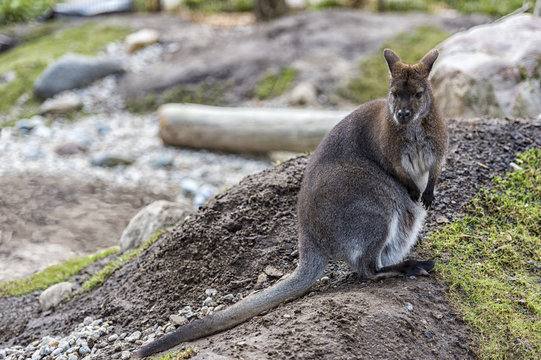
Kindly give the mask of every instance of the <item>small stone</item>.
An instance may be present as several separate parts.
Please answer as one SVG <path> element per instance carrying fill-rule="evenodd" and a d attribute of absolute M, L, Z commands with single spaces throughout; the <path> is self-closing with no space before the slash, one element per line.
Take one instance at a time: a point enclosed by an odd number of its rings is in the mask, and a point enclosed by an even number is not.
<path fill-rule="evenodd" d="M 407 310 L 412 311 L 413 309 L 413 305 L 411 303 L 407 302 L 405 304 L 406 309 L 409 309 Z"/>
<path fill-rule="evenodd" d="M 228 294 L 221 297 L 221 299 L 222 301 L 230 303 L 231 302 L 234 300 L 234 295 L 232 294 Z"/>
<path fill-rule="evenodd" d="M 114 342 L 114 341 L 118 340 L 119 336 L 116 334 L 112 334 L 114 335 L 109 336 L 107 340 L 110 342 Z"/>
<path fill-rule="evenodd" d="M 430 339 L 434 336 L 429 332 L 425 332 L 425 334 L 424 334 L 427 339 Z"/>
<path fill-rule="evenodd" d="M 181 326 L 187 323 L 188 323 L 188 319 L 186 317 L 174 314 L 172 315 L 170 315 L 169 320 L 171 323 L 172 324 Z"/>
<path fill-rule="evenodd" d="M 200 313 L 204 316 L 208 315 L 209 313 L 212 309 L 212 308 L 205 306 L 204 306 L 200 309 Z"/>
<path fill-rule="evenodd" d="M 205 292 L 206 295 L 212 297 L 216 295 L 217 294 L 217 290 L 215 289 L 206 289 Z"/>
<path fill-rule="evenodd" d="M 70 354 L 69 353 L 68 360 L 78 360 L 78 357 L 74 354 Z"/>
<path fill-rule="evenodd" d="M 129 158 L 118 155 L 114 155 L 105 153 L 96 154 L 92 156 L 91 163 L 93 166 L 108 167 L 113 167 L 122 165 L 127 166 L 133 164 L 134 160 Z"/>
<path fill-rule="evenodd" d="M 408 278 L 411 280 L 415 280 L 418 278 L 416 276 L 412 275 Z"/>
<path fill-rule="evenodd" d="M 80 98 L 74 94 L 71 94 L 63 96 L 57 98 L 49 99 L 42 103 L 39 110 L 41 114 L 49 114 L 58 115 L 65 114 L 81 109 L 83 105 Z"/>
<path fill-rule="evenodd" d="M 78 351 L 80 355 L 83 355 L 90 354 L 91 351 L 90 348 L 86 345 L 79 347 L 79 351 Z"/>
<path fill-rule="evenodd" d="M 256 286 L 259 286 L 268 281 L 268 276 L 264 272 L 259 274 L 256 282 Z"/>
<path fill-rule="evenodd" d="M 271 277 L 275 278 L 279 278 L 283 276 L 283 272 L 277 269 L 271 265 L 267 265 L 264 270 L 264 273 Z"/>
<path fill-rule="evenodd" d="M 80 143 L 74 142 L 69 142 L 62 144 L 55 147 L 55 152 L 59 155 L 67 156 L 68 155 L 73 155 L 79 153 L 86 152 L 87 150 L 86 146 Z"/>
<path fill-rule="evenodd" d="M 239 343 L 238 341 L 236 345 L 240 346 L 244 346 L 248 344 L 244 341 L 240 341 Z"/>
<path fill-rule="evenodd" d="M 140 331 L 136 331 L 126 338 L 126 341 L 131 342 L 135 342 L 135 341 L 140 339 L 141 335 L 142 335 Z"/>
<path fill-rule="evenodd" d="M 93 322 L 93 318 L 89 316 L 87 317 L 85 317 L 83 321 L 83 325 L 89 325 Z"/>
<path fill-rule="evenodd" d="M 323 284 L 325 284 L 329 282 L 330 280 L 328 276 L 324 276 L 320 278 L 320 282 Z"/>
<path fill-rule="evenodd" d="M 73 287 L 73 284 L 70 282 L 62 282 L 51 286 L 41 293 L 39 297 L 39 302 L 41 310 L 45 311 L 55 307 L 63 300 L 71 295 Z"/>
<path fill-rule="evenodd" d="M 214 301 L 212 297 L 208 297 L 203 301 L 203 305 L 205 306 L 209 306 L 211 307 L 215 305 Z"/>
<path fill-rule="evenodd" d="M 130 359 L 130 357 L 131 353 L 128 351 L 122 351 L 121 355 L 121 359 L 126 360 L 126 359 Z"/>
<path fill-rule="evenodd" d="M 289 97 L 289 103 L 293 105 L 315 105 L 318 103 L 317 90 L 313 84 L 309 82 L 301 82 L 293 88 Z"/>
<path fill-rule="evenodd" d="M 166 333 L 172 332 L 177 329 L 176 328 L 174 325 L 169 325 L 165 330 Z"/>
<path fill-rule="evenodd" d="M 199 187 L 198 183 L 193 179 L 189 178 L 185 178 L 181 180 L 180 185 L 181 188 L 184 195 L 189 196 L 193 196 L 196 194 Z"/>
<path fill-rule="evenodd" d="M 152 29 L 143 29 L 138 31 L 127 36 L 125 42 L 125 46 L 126 52 L 131 54 L 134 53 L 140 49 L 158 42 L 159 38 L 159 31 Z"/>
<path fill-rule="evenodd" d="M 510 167 L 517 171 L 523 170 L 523 168 L 514 162 L 511 162 L 510 165 Z"/>
<path fill-rule="evenodd" d="M 445 223 L 449 223 L 449 219 L 446 217 L 441 215 L 436 217 L 436 223 L 441 224 Z"/>
<path fill-rule="evenodd" d="M 221 304 L 217 306 L 214 308 L 215 313 L 216 312 L 217 312 L 224 309 L 225 307 L 225 305 Z"/>
<path fill-rule="evenodd" d="M 170 155 L 166 154 L 160 154 L 155 157 L 151 162 L 153 168 L 158 169 L 163 168 L 167 168 L 172 166 L 174 162 L 174 157 Z"/>
<path fill-rule="evenodd" d="M 434 315 L 435 318 L 439 320 L 440 320 L 444 317 L 443 316 L 441 313 L 437 312 L 435 312 Z"/>

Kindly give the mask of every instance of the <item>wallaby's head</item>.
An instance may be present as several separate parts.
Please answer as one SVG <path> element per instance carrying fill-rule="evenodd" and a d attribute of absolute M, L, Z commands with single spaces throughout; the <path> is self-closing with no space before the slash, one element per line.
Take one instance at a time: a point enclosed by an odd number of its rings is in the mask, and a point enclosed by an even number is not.
<path fill-rule="evenodd" d="M 384 56 L 387 62 L 391 76 L 389 88 L 388 103 L 390 113 L 392 117 L 398 124 L 405 125 L 422 118 L 427 115 L 431 108 L 433 99 L 430 84 L 428 77 L 433 65 L 439 54 L 437 50 L 433 50 L 423 57 L 418 63 L 411 65 L 404 63 L 391 49 L 384 49 Z"/>

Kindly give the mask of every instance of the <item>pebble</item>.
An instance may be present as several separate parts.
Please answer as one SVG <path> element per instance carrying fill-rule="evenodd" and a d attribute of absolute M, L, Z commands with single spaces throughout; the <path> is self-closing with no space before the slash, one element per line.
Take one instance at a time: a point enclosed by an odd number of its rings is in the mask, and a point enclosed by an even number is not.
<path fill-rule="evenodd" d="M 407 302 L 405 304 L 406 309 L 410 311 L 414 310 L 413 309 L 413 305 L 411 303 Z"/>
<path fill-rule="evenodd" d="M 217 290 L 215 289 L 206 289 L 205 292 L 206 295 L 210 297 L 216 296 L 217 292 Z"/>
<path fill-rule="evenodd" d="M 135 341 L 140 339 L 142 333 L 140 332 L 142 331 L 135 331 L 135 332 L 130 335 L 131 336 L 126 337 L 126 341 L 131 342 L 135 342 Z"/>

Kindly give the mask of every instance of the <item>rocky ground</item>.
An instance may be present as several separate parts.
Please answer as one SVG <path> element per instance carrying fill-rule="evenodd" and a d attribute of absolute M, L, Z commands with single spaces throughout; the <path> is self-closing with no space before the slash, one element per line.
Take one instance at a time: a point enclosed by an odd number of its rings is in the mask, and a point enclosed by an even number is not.
<path fill-rule="evenodd" d="M 26 275 L 29 265 L 14 273 L 24 255 L 16 255 L 20 244 L 30 259 L 37 253 L 51 257 L 58 253 L 51 236 L 77 256 L 116 244 L 123 227 L 140 207 L 157 198 L 188 197 L 197 208 L 212 194 L 220 193 L 191 218 L 162 236 L 155 245 L 113 275 L 102 287 L 73 299 L 57 309 L 41 312 L 37 300 L 40 291 L 20 297 L 0 297 L 0 358 L 17 359 L 126 359 L 138 345 L 174 328 L 179 323 L 199 317 L 246 296 L 253 290 L 270 285 L 296 266 L 295 199 L 306 158 L 301 157 L 249 177 L 225 192 L 246 175 L 271 166 L 270 159 L 163 147 L 156 135 L 158 120 L 155 114 L 136 115 L 126 112 L 118 90 L 118 79 L 110 76 L 85 89 L 72 92 L 81 98 L 88 115 L 73 121 L 40 117 L 18 123 L 14 129 L 3 130 L 0 145 L 0 185 L 9 191 L 0 192 L 0 218 L 6 225 L 0 234 L 0 257 L 4 278 Z M 476 357 L 470 346 L 473 339 L 448 304 L 444 287 L 435 277 L 391 279 L 379 282 L 358 282 L 342 263 L 331 263 L 324 277 L 307 296 L 255 318 L 237 328 L 193 343 L 201 354 L 218 354 L 231 358 L 276 358 L 309 359 L 341 358 L 422 359 L 460 359 Z M 460 214 L 460 207 L 496 174 L 503 175 L 518 152 L 541 143 L 541 129 L 535 121 L 481 119 L 469 121 L 450 121 L 451 147 L 436 201 L 427 221 L 426 232 Z M 135 27 L 155 27 L 164 31 L 164 41 L 130 57 L 123 53 L 120 44 L 112 44 L 104 55 L 121 56 L 134 72 L 142 72 L 152 64 L 179 56 L 178 38 L 193 55 L 198 34 L 209 44 L 229 36 L 237 40 L 251 33 L 265 41 L 271 41 L 267 33 L 279 38 L 293 22 L 290 18 L 261 30 L 255 27 L 221 30 L 166 17 L 117 17 L 106 20 L 118 23 L 118 18 Z M 342 43 L 352 60 L 375 51 L 385 36 L 355 45 Z M 315 45 L 326 30 L 309 27 L 308 15 L 303 15 L 296 32 L 309 32 Z M 129 160 L 130 165 L 112 167 L 98 166 L 104 155 Z M 99 268 L 94 265 L 72 280 L 79 285 Z M 332 13 L 327 20 L 348 18 L 346 25 L 365 17 Z M 397 26 L 397 17 L 373 19 L 379 30 L 387 21 Z M 286 97 L 258 105 L 287 105 Z M 307 69 L 318 64 L 328 67 L 328 62 L 315 57 Z M 422 17 L 408 23 L 412 28 L 428 18 Z M 212 57 L 212 50 L 203 50 L 203 57 Z M 74 153 L 59 155 L 66 148 Z M 41 261 L 31 271 L 44 267 Z M 348 38 L 338 32 L 334 38 Z"/>

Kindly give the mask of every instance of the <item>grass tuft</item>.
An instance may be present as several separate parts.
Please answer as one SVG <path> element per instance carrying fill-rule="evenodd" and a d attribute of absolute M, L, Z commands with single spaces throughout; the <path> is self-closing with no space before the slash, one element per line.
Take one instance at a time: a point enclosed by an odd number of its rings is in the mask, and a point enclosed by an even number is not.
<path fill-rule="evenodd" d="M 358 103 L 364 103 L 387 95 L 389 73 L 388 68 L 382 53 L 384 48 L 389 48 L 396 52 L 405 63 L 414 63 L 418 61 L 427 53 L 437 45 L 448 37 L 448 33 L 432 26 L 421 26 L 411 33 L 402 33 L 386 41 L 378 53 L 363 60 L 360 64 L 361 77 L 357 78 L 353 78 L 346 87 L 338 90 L 338 94 L 345 98 Z"/>
<path fill-rule="evenodd" d="M 166 230 L 160 230 L 153 235 L 149 240 L 145 242 L 137 249 L 132 250 L 125 253 L 119 257 L 119 258 L 108 263 L 105 267 L 82 284 L 82 289 L 77 295 L 84 293 L 102 285 L 112 274 L 134 258 L 143 251 L 156 241 Z"/>
<path fill-rule="evenodd" d="M 196 355 L 197 354 L 197 350 L 192 347 L 189 347 L 185 349 L 177 352 L 167 354 L 163 356 L 159 357 L 153 357 L 152 360 L 182 360 L 189 359 Z"/>
<path fill-rule="evenodd" d="M 27 294 L 37 290 L 43 290 L 53 284 L 61 282 L 74 275 L 92 263 L 100 259 L 116 253 L 120 251 L 119 247 L 114 247 L 93 255 L 71 259 L 61 264 L 54 265 L 47 268 L 42 271 L 23 279 L 12 280 L 0 282 L 0 297 L 11 295 L 17 296 Z"/>
<path fill-rule="evenodd" d="M 275 97 L 282 95 L 285 91 L 289 89 L 297 76 L 298 72 L 295 68 L 285 67 L 277 72 L 273 71 L 269 71 L 265 73 L 257 86 L 255 91 L 255 95 L 261 100 Z"/>
<path fill-rule="evenodd" d="M 509 173 L 503 178 L 494 178 L 494 188 L 482 190 L 465 209 L 465 217 L 435 231 L 421 246 L 422 251 L 439 259 L 437 269 L 439 274 L 450 286 L 451 299 L 457 303 L 465 321 L 478 333 L 478 354 L 480 359 L 538 359 L 541 350 L 541 149 L 532 149 L 519 156 L 517 161 L 523 169 Z"/>

